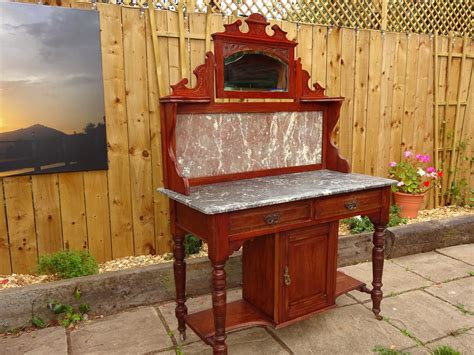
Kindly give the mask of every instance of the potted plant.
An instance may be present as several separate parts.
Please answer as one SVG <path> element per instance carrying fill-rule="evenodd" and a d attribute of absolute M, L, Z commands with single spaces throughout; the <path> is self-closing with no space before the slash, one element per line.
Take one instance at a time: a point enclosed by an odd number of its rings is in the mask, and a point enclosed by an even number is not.
<path fill-rule="evenodd" d="M 400 216 L 408 218 L 417 218 L 419 210 L 422 204 L 427 191 L 439 185 L 438 181 L 442 177 L 443 173 L 432 166 L 427 166 L 431 159 L 429 155 L 419 154 L 415 154 L 410 151 L 405 151 L 401 162 L 389 162 L 389 173 L 390 177 L 399 180 L 397 184 L 392 186 L 392 190 L 394 194 L 395 203 L 401 208 Z"/>

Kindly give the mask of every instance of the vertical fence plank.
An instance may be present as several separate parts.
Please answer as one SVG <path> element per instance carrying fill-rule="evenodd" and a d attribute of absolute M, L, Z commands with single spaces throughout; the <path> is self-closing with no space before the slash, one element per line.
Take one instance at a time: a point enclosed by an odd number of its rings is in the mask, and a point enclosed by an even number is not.
<path fill-rule="evenodd" d="M 383 33 L 382 62 L 382 67 L 380 100 L 380 106 L 378 130 L 378 142 L 376 151 L 375 168 L 374 173 L 378 176 L 386 176 L 387 174 L 390 150 L 390 139 L 388 139 L 391 133 L 392 111 L 394 91 L 394 86 L 396 59 L 396 50 L 398 38 L 397 33 Z"/>
<path fill-rule="evenodd" d="M 14 273 L 31 273 L 35 271 L 37 263 L 37 249 L 32 195 L 30 177 L 26 176 L 22 177 L 3 178 L 7 219 L 10 244 L 10 249 L 12 269 Z"/>
<path fill-rule="evenodd" d="M 120 7 L 106 4 L 97 4 L 100 15 L 103 69 L 105 109 L 108 149 L 109 169 L 107 174 L 108 178 L 112 252 L 113 258 L 134 255 L 132 227 L 130 173 L 128 151 L 127 118 L 126 114 L 123 41 L 122 33 L 121 12 Z"/>
<path fill-rule="evenodd" d="M 342 28 L 337 27 L 328 29 L 327 50 L 327 71 L 326 94 L 329 96 L 341 96 L 341 64 L 342 50 L 341 46 Z M 338 122 L 332 134 L 332 140 L 339 146 L 340 126 L 340 122 Z"/>
<path fill-rule="evenodd" d="M 10 248 L 8 235 L 7 222 L 5 210 L 5 205 L 3 187 L 3 180 L 0 179 L 0 274 L 10 274 L 12 271 L 11 265 Z"/>
<path fill-rule="evenodd" d="M 381 33 L 378 31 L 370 31 L 370 54 L 369 63 L 368 86 L 367 111 L 365 145 L 364 173 L 374 175 L 376 167 L 380 165 L 381 162 L 377 161 L 377 151 L 383 148 L 373 143 L 377 139 L 378 140 L 380 125 L 383 121 L 380 115 L 381 87 L 382 67 L 383 45 L 383 41 Z"/>
<path fill-rule="evenodd" d="M 355 81 L 354 116 L 353 129 L 352 168 L 353 172 L 361 173 L 364 171 L 365 163 L 365 140 L 366 134 L 367 108 L 368 84 L 370 31 L 366 30 L 362 30 L 357 33 L 356 52 Z"/>
<path fill-rule="evenodd" d="M 312 68 L 313 60 L 312 56 L 313 50 L 312 51 L 313 43 L 313 26 L 301 24 L 299 28 L 297 35 L 297 39 L 298 45 L 296 48 L 296 55 L 301 58 L 302 62 L 303 69 L 307 70 L 310 74 L 312 72 Z M 315 82 L 317 78 L 311 78 L 312 81 Z M 309 83 L 310 87 L 313 83 Z"/>
<path fill-rule="evenodd" d="M 204 63 L 205 55 L 205 40 L 197 39 L 192 39 L 187 42 L 187 46 L 190 51 L 189 56 L 190 56 L 189 61 L 191 69 L 190 73 L 199 65 Z M 194 35 L 205 36 L 206 32 L 206 23 L 207 15 L 203 13 L 193 13 L 188 15 L 189 29 L 190 34 Z M 196 82 L 196 77 L 192 73 L 190 82 L 193 88 Z"/>
<path fill-rule="evenodd" d="M 419 40 L 418 35 L 409 35 L 408 38 L 407 66 L 406 71 L 406 81 L 402 127 L 402 137 L 401 148 L 402 152 L 406 150 L 413 150 L 414 146 L 414 141 L 413 143 L 414 136 L 415 118 L 414 114 L 417 106 L 416 98 L 417 76 L 418 62 Z"/>
<path fill-rule="evenodd" d="M 168 40 L 169 76 L 169 81 L 170 85 L 176 84 L 180 80 L 182 79 L 180 72 L 180 60 L 179 42 L 178 38 L 173 38 L 169 37 Z M 167 31 L 174 33 L 179 33 L 179 19 L 178 14 L 173 12 L 168 11 L 166 12 L 167 24 Z"/>
<path fill-rule="evenodd" d="M 432 36 L 429 41 L 428 75 L 428 82 L 426 103 L 425 124 L 425 128 L 422 150 L 428 154 L 432 154 L 432 165 L 436 166 L 434 159 L 435 155 L 433 154 L 434 148 L 434 122 L 433 118 L 434 112 L 434 84 L 434 62 L 435 56 L 433 55 L 434 51 L 434 40 Z M 426 203 L 426 208 L 430 209 L 435 207 L 434 206 L 435 191 L 438 191 L 438 189 L 432 189 L 429 193 Z"/>
<path fill-rule="evenodd" d="M 157 22 L 158 11 L 154 10 L 152 14 L 148 12 L 146 21 L 148 88 L 148 99 L 150 123 L 150 136 L 151 152 L 153 196 L 155 236 L 156 254 L 162 254 L 170 251 L 171 245 L 170 225 L 169 202 L 165 196 L 157 191 L 157 188 L 163 186 L 163 173 L 160 118 L 159 103 L 160 92 L 162 94 L 164 90 L 164 75 L 167 71 L 163 69 L 163 54 L 168 52 L 161 50 L 160 41 L 156 36 Z M 158 72 L 161 73 L 160 78 L 161 82 L 159 83 L 157 78 Z M 160 57 L 158 61 L 155 60 L 155 55 Z M 151 25 L 153 20 L 155 25 Z M 155 35 L 155 40 L 151 37 Z M 153 48 L 156 44 L 157 48 Z"/>
<path fill-rule="evenodd" d="M 339 124 L 340 124 L 339 145 L 343 157 L 352 162 L 352 148 L 354 105 L 354 100 L 355 64 L 356 40 L 356 35 L 354 30 L 343 28 L 342 30 L 341 47 L 341 96 L 346 97 L 341 109 Z"/>
<path fill-rule="evenodd" d="M 52 174 L 50 175 L 40 175 L 32 177 L 32 186 L 34 206 L 38 252 L 39 255 L 48 254 L 62 250 L 63 246 L 60 203 L 59 201 L 58 174 Z"/>
<path fill-rule="evenodd" d="M 326 81 L 327 69 L 326 65 L 327 61 L 327 34 L 328 30 L 326 26 L 320 26 L 314 25 L 313 29 L 312 64 L 312 70 L 310 71 L 311 77 L 313 82 L 317 82 L 324 87 L 326 86 Z"/>
<path fill-rule="evenodd" d="M 402 128 L 405 91 L 406 85 L 406 74 L 407 54 L 408 40 L 406 35 L 401 33 L 397 35 L 396 59 L 395 74 L 393 88 L 394 92 L 393 93 L 392 113 L 391 126 L 389 161 L 400 161 L 401 155 Z"/>
<path fill-rule="evenodd" d="M 151 158 L 150 131 L 148 101 L 146 45 L 145 30 L 145 16 L 138 9 L 122 8 L 122 12 L 124 47 L 124 58 L 126 97 L 128 123 L 130 166 L 130 172 L 132 199 L 132 209 L 135 255 L 156 254 L 156 248 L 154 234 L 154 218 Z"/>
<path fill-rule="evenodd" d="M 64 248 L 72 250 L 83 250 L 88 248 L 87 230 L 85 214 L 84 186 L 82 173 L 63 173 L 59 175 L 59 185 L 61 209 L 61 213 Z"/>
<path fill-rule="evenodd" d="M 112 259 L 112 252 L 110 222 L 109 199 L 108 192 L 107 175 L 105 171 L 96 171 L 94 172 L 88 172 L 84 173 L 85 202 L 86 212 L 87 232 L 90 252 L 95 257 L 98 262 L 104 262 Z"/>

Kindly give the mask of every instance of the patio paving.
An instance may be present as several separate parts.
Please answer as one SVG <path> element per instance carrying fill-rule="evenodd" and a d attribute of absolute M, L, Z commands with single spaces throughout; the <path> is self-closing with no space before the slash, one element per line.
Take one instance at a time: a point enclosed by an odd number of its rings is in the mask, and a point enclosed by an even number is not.
<path fill-rule="evenodd" d="M 383 321 L 377 321 L 370 310 L 371 304 L 364 294 L 358 293 L 342 296 L 337 300 L 337 308 L 284 328 L 276 330 L 270 327 L 256 327 L 228 333 L 229 354 L 370 354 L 377 345 L 418 354 L 429 354 L 431 350 L 440 345 L 449 345 L 464 354 L 474 354 L 474 269 L 473 262 L 474 244 L 468 244 L 387 261 L 384 273 L 384 284 L 385 297 L 382 303 Z M 66 333 L 62 327 L 54 327 L 14 336 L 0 337 L 0 354 L 6 354 L 180 354 L 212 354 L 211 348 L 206 345 L 188 328 L 188 339 L 183 343 L 179 342 L 174 315 L 174 303 L 136 308 L 97 320 L 84 322 L 75 330 Z M 343 268 L 345 273 L 370 283 L 371 271 L 369 262 Z M 211 306 L 210 294 L 187 300 L 190 313 Z M 238 299 L 241 294 L 240 288 L 228 291 L 228 301 Z"/>

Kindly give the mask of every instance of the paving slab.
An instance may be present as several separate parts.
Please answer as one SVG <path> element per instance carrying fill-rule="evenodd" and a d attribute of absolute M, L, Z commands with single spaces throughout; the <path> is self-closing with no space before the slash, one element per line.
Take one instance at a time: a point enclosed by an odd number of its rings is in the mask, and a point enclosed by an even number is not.
<path fill-rule="evenodd" d="M 274 330 L 275 334 L 296 354 L 368 354 L 377 345 L 388 347 L 393 345 L 398 349 L 408 348 L 417 344 L 411 339 L 401 334 L 399 330 L 384 321 L 377 321 L 370 310 L 359 304 L 343 307 L 323 313 L 306 320 L 278 330 Z"/>
<path fill-rule="evenodd" d="M 472 271 L 472 266 L 465 263 L 440 254 L 435 252 L 429 252 L 427 253 L 417 254 L 393 259 L 393 262 L 435 282 L 445 282 L 457 278 L 467 276 Z"/>
<path fill-rule="evenodd" d="M 354 299 L 344 294 L 344 295 L 339 296 L 336 300 L 336 305 L 339 307 L 355 304 L 358 302 Z"/>
<path fill-rule="evenodd" d="M 457 280 L 441 284 L 436 284 L 424 290 L 431 294 L 441 298 L 456 306 L 464 307 L 465 310 L 474 313 L 474 277 L 469 277 Z"/>
<path fill-rule="evenodd" d="M 274 355 L 286 355 L 290 353 L 278 342 L 262 327 L 256 327 L 230 333 L 228 335 L 226 340 L 230 355 L 247 355 L 251 354 Z M 212 355 L 212 348 L 201 341 L 189 345 L 183 346 L 181 349 L 185 355 L 202 355 L 207 354 Z"/>
<path fill-rule="evenodd" d="M 396 264 L 391 261 L 386 260 L 384 264 L 383 279 L 383 285 L 382 289 L 385 297 L 389 296 L 393 293 L 398 293 L 427 286 L 434 284 L 433 283 L 413 273 L 408 271 L 403 267 Z M 357 279 L 367 283 L 370 287 L 372 279 L 372 263 L 369 262 L 342 268 L 341 271 Z M 366 301 L 371 299 L 369 294 L 356 291 L 352 291 L 350 294 L 358 300 L 361 301 Z"/>
<path fill-rule="evenodd" d="M 457 259 L 474 266 L 474 243 L 466 244 L 449 247 L 436 250 L 439 251 L 438 252 L 451 257 Z M 473 270 L 474 272 L 474 267 Z"/>
<path fill-rule="evenodd" d="M 431 343 L 426 346 L 432 350 L 440 346 L 447 345 L 463 354 L 474 354 L 474 329 L 472 329 L 466 333 L 456 336 L 451 336 L 444 338 L 432 343 Z"/>
<path fill-rule="evenodd" d="M 200 338 L 187 326 L 186 339 L 184 342 L 180 341 L 179 336 L 178 326 L 175 314 L 175 302 L 169 302 L 158 306 L 159 310 L 164 318 L 169 328 L 174 334 L 176 339 L 179 343 L 186 344 L 200 340 Z M 187 299 L 186 304 L 188 308 L 188 313 L 198 312 L 212 307 L 212 298 L 210 294 L 206 295 Z M 227 291 L 227 301 L 228 303 L 242 298 L 242 290 L 238 288 Z"/>
<path fill-rule="evenodd" d="M 71 354 L 95 354 L 99 353 L 120 354 L 142 354 L 153 351 L 157 351 L 168 348 L 173 346 L 172 342 L 165 329 L 154 307 L 144 307 L 131 311 L 125 312 L 86 324 L 75 330 L 70 333 L 70 344 Z"/>
<path fill-rule="evenodd" d="M 52 354 L 57 355 L 64 355 L 68 354 L 67 343 L 67 339 L 64 327 L 52 327 L 35 331 L 28 333 L 24 333 L 19 336 L 7 336 L 3 338 L 0 338 L 0 353 L 7 355 L 8 354 L 48 355 Z"/>
<path fill-rule="evenodd" d="M 417 290 L 385 299 L 382 303 L 382 315 L 388 318 L 390 322 L 401 329 L 405 329 L 424 343 L 449 335 L 452 332 L 464 328 L 469 328 L 474 326 L 474 316 L 466 315 L 462 313 L 453 306 L 425 292 Z"/>

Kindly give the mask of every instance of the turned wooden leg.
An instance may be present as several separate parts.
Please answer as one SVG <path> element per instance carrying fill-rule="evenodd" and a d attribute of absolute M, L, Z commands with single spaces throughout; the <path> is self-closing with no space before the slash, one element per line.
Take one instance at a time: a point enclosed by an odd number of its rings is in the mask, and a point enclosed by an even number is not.
<path fill-rule="evenodd" d="M 226 335 L 225 329 L 226 315 L 226 273 L 224 269 L 225 263 L 213 263 L 212 282 L 213 287 L 212 298 L 214 319 L 215 331 L 213 342 L 213 353 L 221 355 L 227 354 Z"/>
<path fill-rule="evenodd" d="M 184 317 L 187 315 L 187 308 L 185 304 L 186 299 L 185 296 L 186 272 L 186 264 L 184 260 L 185 255 L 184 242 L 184 233 L 179 232 L 173 235 L 174 245 L 173 254 L 174 252 L 174 272 L 176 292 L 176 303 L 175 314 L 177 318 L 178 322 L 178 329 L 180 333 L 181 340 L 186 340 L 186 326 Z"/>
<path fill-rule="evenodd" d="M 371 293 L 371 297 L 373 305 L 372 310 L 378 320 L 382 320 L 382 316 L 380 316 L 380 304 L 382 300 L 383 296 L 382 287 L 382 277 L 384 261 L 384 245 L 385 229 L 386 229 L 385 225 L 375 225 L 375 230 L 373 234 L 373 242 L 374 246 L 372 252 L 372 257 L 373 279 L 372 283 L 373 287 Z"/>

